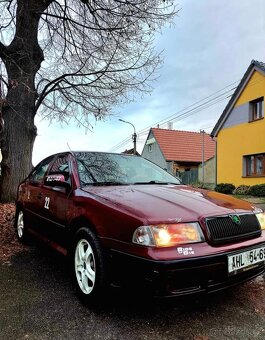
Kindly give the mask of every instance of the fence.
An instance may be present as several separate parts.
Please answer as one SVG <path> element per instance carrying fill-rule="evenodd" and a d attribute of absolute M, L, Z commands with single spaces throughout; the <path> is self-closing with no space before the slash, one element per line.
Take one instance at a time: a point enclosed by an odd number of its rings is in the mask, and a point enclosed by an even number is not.
<path fill-rule="evenodd" d="M 198 183 L 198 169 L 191 169 L 191 170 L 179 173 L 179 176 L 181 180 L 184 184 L 193 184 Z"/>

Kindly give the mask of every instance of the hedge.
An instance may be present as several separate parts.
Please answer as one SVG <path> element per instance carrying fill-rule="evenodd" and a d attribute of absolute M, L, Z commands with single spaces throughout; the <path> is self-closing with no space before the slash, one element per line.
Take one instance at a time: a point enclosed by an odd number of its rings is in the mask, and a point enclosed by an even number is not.
<path fill-rule="evenodd" d="M 215 190 L 216 191 L 220 193 L 228 194 L 232 194 L 235 188 L 236 187 L 232 184 L 230 183 L 221 183 L 216 185 Z"/>
<path fill-rule="evenodd" d="M 258 184 L 260 185 L 255 185 L 251 186 L 248 192 L 248 194 L 254 196 L 262 197 L 264 196 L 265 198 L 265 184 Z"/>
<path fill-rule="evenodd" d="M 233 184 L 229 183 L 220 183 L 216 185 L 215 190 L 216 191 L 221 193 L 228 194 L 247 195 L 261 197 L 265 197 L 265 184 L 253 185 L 254 186 L 241 185 L 236 188 Z"/>

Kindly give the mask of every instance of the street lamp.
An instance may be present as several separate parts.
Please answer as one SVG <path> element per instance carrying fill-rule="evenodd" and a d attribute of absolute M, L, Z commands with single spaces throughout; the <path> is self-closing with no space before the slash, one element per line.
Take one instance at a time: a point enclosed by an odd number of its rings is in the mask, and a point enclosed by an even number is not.
<path fill-rule="evenodd" d="M 133 127 L 134 131 L 133 136 L 132 134 L 133 140 L 134 149 L 133 154 L 136 155 L 136 140 L 137 138 L 135 126 L 131 123 L 122 119 L 119 119 L 119 121 L 129 124 Z"/>

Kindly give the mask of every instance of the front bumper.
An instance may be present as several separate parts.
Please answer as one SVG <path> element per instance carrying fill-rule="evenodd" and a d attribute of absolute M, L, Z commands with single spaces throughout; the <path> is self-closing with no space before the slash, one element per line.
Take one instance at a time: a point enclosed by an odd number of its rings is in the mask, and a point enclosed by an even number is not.
<path fill-rule="evenodd" d="M 194 258 L 166 261 L 158 261 L 142 258 L 118 251 L 112 249 L 111 254 L 112 281 L 116 284 L 135 286 L 142 288 L 146 288 L 153 296 L 168 297 L 179 296 L 200 293 L 209 293 L 225 289 L 252 279 L 265 272 L 265 262 L 255 266 L 245 272 L 230 276 L 228 274 L 228 256 L 234 252 L 227 252 L 220 254 L 208 256 L 202 256 Z"/>

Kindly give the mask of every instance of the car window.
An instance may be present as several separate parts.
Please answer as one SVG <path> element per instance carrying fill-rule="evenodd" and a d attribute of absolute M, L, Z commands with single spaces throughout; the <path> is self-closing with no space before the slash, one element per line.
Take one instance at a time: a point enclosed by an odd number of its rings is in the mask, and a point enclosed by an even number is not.
<path fill-rule="evenodd" d="M 30 180 L 36 182 L 42 182 L 43 179 L 47 171 L 49 166 L 51 163 L 53 159 L 53 157 L 51 158 L 47 158 L 49 159 L 45 160 L 38 165 L 36 167 L 32 172 L 30 176 L 29 177 Z"/>
<path fill-rule="evenodd" d="M 64 175 L 65 179 L 65 181 L 71 184 L 70 172 L 69 159 L 69 154 L 65 155 L 62 155 L 57 157 L 57 158 L 54 162 L 49 171 L 49 175 L 56 174 L 60 174 Z"/>
<path fill-rule="evenodd" d="M 114 154 L 90 152 L 80 152 L 76 154 L 78 170 L 81 186 L 89 184 L 97 185 L 106 184 L 149 184 L 159 183 L 164 184 L 171 183 L 180 184 L 179 180 L 168 173 L 159 167 L 141 157 Z"/>

